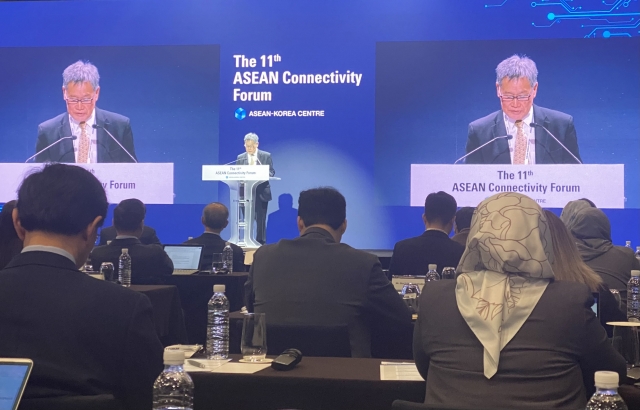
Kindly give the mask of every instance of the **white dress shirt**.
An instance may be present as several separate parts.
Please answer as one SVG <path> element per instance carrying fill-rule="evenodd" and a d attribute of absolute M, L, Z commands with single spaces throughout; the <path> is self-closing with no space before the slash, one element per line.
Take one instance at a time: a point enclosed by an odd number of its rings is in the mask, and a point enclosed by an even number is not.
<path fill-rule="evenodd" d="M 535 129 L 529 126 L 530 123 L 534 122 L 533 111 L 533 105 L 525 118 L 523 118 L 523 127 L 522 127 L 524 134 L 528 141 L 524 164 L 535 164 Z M 513 120 L 508 117 L 504 112 L 503 114 L 505 126 L 508 135 L 513 135 L 512 139 L 508 140 L 511 162 L 513 164 L 516 139 L 518 129 Z"/>
<path fill-rule="evenodd" d="M 247 164 L 250 165 L 253 157 L 253 165 L 261 165 L 257 157 L 258 150 L 256 148 L 256 151 L 252 154 L 247 153 Z"/>
<path fill-rule="evenodd" d="M 95 107 L 90 117 L 86 121 L 86 134 L 90 141 L 89 154 L 87 163 L 97 163 L 97 130 L 93 128 L 95 121 Z M 71 134 L 77 137 L 77 139 L 73 141 L 74 151 L 76 162 L 78 161 L 78 152 L 82 130 L 80 124 L 69 115 L 69 118 L 71 130 Z"/>
<path fill-rule="evenodd" d="M 74 257 L 67 251 L 58 247 L 41 245 L 29 245 L 31 246 L 24 247 L 21 252 L 22 253 L 37 251 L 47 252 L 54 253 L 67 258 L 72 261 L 75 265 L 76 262 Z"/>

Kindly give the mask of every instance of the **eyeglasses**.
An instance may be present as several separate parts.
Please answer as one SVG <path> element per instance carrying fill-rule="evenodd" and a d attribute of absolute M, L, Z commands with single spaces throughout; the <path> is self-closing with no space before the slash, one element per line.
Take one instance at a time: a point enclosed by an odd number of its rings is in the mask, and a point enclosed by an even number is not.
<path fill-rule="evenodd" d="M 519 101 L 520 102 L 528 101 L 530 98 L 532 94 L 526 95 L 520 95 L 516 96 L 510 95 L 504 95 L 500 94 L 499 97 L 503 102 L 511 102 L 515 100 Z"/>
<path fill-rule="evenodd" d="M 93 100 L 94 99 L 93 97 L 89 98 L 78 99 L 72 98 L 67 98 L 65 97 L 66 102 L 71 105 L 81 103 L 79 104 L 86 105 L 90 104 Z"/>

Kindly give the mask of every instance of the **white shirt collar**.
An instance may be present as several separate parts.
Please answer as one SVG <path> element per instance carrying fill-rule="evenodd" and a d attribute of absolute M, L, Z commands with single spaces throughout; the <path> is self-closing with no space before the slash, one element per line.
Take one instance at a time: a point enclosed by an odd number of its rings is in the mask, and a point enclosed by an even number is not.
<path fill-rule="evenodd" d="M 448 237 L 449 235 L 450 234 L 441 229 L 435 228 L 427 228 L 426 231 L 439 231 L 445 233 Z"/>
<path fill-rule="evenodd" d="M 29 245 L 31 246 L 24 247 L 21 252 L 22 253 L 37 251 L 47 252 L 57 254 L 65 257 L 72 261 L 75 266 L 76 261 L 72 254 L 65 250 L 61 248 L 52 246 L 38 245 Z"/>
<path fill-rule="evenodd" d="M 130 235 L 117 235 L 115 239 L 139 239 L 138 237 Z"/>
<path fill-rule="evenodd" d="M 90 116 L 85 122 L 87 125 L 87 131 L 94 128 L 92 128 L 95 123 L 95 108 L 94 108 Z M 69 116 L 69 120 L 72 127 L 74 126 L 80 128 L 80 123 L 74 119 L 70 114 Z"/>

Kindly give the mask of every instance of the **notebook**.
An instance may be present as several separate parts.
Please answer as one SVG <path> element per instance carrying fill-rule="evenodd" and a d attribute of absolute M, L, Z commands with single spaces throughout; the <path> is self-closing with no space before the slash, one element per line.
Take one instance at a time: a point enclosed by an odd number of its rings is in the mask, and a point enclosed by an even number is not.
<path fill-rule="evenodd" d="M 0 410 L 16 410 L 18 407 L 33 365 L 32 361 L 28 359 L 0 358 Z"/>
<path fill-rule="evenodd" d="M 164 249 L 172 261 L 174 266 L 173 275 L 189 275 L 198 272 L 202 255 L 203 245 L 186 245 L 165 245 Z"/>

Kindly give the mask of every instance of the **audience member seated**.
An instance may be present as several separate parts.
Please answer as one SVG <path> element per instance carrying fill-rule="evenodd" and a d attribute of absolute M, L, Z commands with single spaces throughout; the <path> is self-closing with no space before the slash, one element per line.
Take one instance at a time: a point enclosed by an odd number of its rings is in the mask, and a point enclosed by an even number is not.
<path fill-rule="evenodd" d="M 518 193 L 503 193 L 492 196 L 479 205 L 473 218 L 466 249 L 458 267 L 458 279 L 429 282 L 424 286 L 420 299 L 420 309 L 414 335 L 414 356 L 419 372 L 426 381 L 425 403 L 435 406 L 442 404 L 457 408 L 497 408 L 582 409 L 586 407 L 588 390 L 593 390 L 594 371 L 609 370 L 618 372 L 622 381 L 626 378 L 626 362 L 614 349 L 599 321 L 591 309 L 593 298 L 585 284 L 555 280 L 552 265 L 554 254 L 550 229 L 544 212 L 534 200 Z"/>
<path fill-rule="evenodd" d="M 145 295 L 104 281 L 94 279 L 80 271 L 96 240 L 98 231 L 106 216 L 108 204 L 102 184 L 89 172 L 80 167 L 56 164 L 29 175 L 19 188 L 17 208 L 13 212 L 14 225 L 25 247 L 0 274 L 0 357 L 27 357 L 35 362 L 23 398 L 27 399 L 78 396 L 112 395 L 128 409 L 149 409 L 152 404 L 152 384 L 162 369 L 162 348 L 153 323 L 151 303 Z"/>
<path fill-rule="evenodd" d="M 5 203 L 0 214 L 0 269 L 2 269 L 10 262 L 12 258 L 20 253 L 23 247 L 22 242 L 18 236 L 13 224 L 12 216 L 12 212 L 16 204 L 16 200 Z"/>
<path fill-rule="evenodd" d="M 597 208 L 595 204 L 590 200 L 586 198 L 583 198 L 578 200 L 570 201 L 566 204 L 561 213 L 560 218 L 566 226 L 568 226 L 579 210 L 587 208 Z"/>
<path fill-rule="evenodd" d="M 300 237 L 291 240 L 282 238 L 278 243 L 262 246 L 256 251 L 245 288 L 247 307 L 252 312 L 266 313 L 268 323 L 283 324 L 324 325 L 348 326 L 352 357 L 371 357 L 371 332 L 382 328 L 389 333 L 402 332 L 411 326 L 411 314 L 402 299 L 384 274 L 376 256 L 339 242 L 347 227 L 345 198 L 334 188 L 318 188 L 304 191 L 300 194 L 297 220 Z"/>
<path fill-rule="evenodd" d="M 446 267 L 456 267 L 466 247 L 448 238 L 454 223 L 457 206 L 456 200 L 450 195 L 441 191 L 429 194 L 426 199 L 424 213 L 422 218 L 427 230 L 420 236 L 403 240 L 395 244 L 388 272 L 392 275 L 424 275 L 428 272 L 428 264 L 436 264 L 439 273 Z"/>
<path fill-rule="evenodd" d="M 626 313 L 623 313 L 619 306 L 618 302 L 610 291 L 608 286 L 603 282 L 602 278 L 598 275 L 582 261 L 573 237 L 559 217 L 549 211 L 545 210 L 544 212 L 548 222 L 551 234 L 555 259 L 552 263 L 554 274 L 556 280 L 576 282 L 584 284 L 589 287 L 590 291 L 599 293 L 600 316 L 600 321 L 607 331 L 608 336 L 612 337 L 612 327 L 606 324 L 607 322 L 627 320 Z"/>
<path fill-rule="evenodd" d="M 139 239 L 142 244 L 147 245 L 153 245 L 151 244 L 161 245 L 161 243 L 154 228 L 144 225 L 142 234 Z M 99 237 L 99 245 L 107 245 L 111 241 L 115 239 L 117 235 L 117 232 L 115 226 L 109 226 L 101 229 Z"/>
<path fill-rule="evenodd" d="M 204 245 L 203 249 L 203 253 L 199 270 L 206 271 L 212 270 L 213 253 L 222 253 L 227 241 L 221 238 L 220 233 L 228 224 L 229 212 L 226 206 L 221 203 L 215 202 L 209 204 L 204 208 L 201 220 L 205 230 L 203 234 L 198 237 L 186 241 L 185 244 L 195 244 Z M 244 263 L 244 252 L 237 244 L 230 243 L 234 253 L 233 264 L 233 272 L 245 272 L 246 270 Z"/>
<path fill-rule="evenodd" d="M 634 256 L 633 250 L 625 247 L 613 245 L 611 239 L 611 229 L 610 222 L 606 215 L 599 209 L 591 207 L 583 207 L 574 211 L 563 211 L 563 221 L 574 237 L 581 256 L 585 263 L 600 276 L 610 289 L 626 290 L 631 270 L 640 270 L 640 263 Z M 569 208 L 570 202 L 565 209 Z"/>
<path fill-rule="evenodd" d="M 113 223 L 117 232 L 116 238 L 108 245 L 98 246 L 91 251 L 90 259 L 94 269 L 98 270 L 103 262 L 113 262 L 117 275 L 119 258 L 122 253 L 122 249 L 126 248 L 131 258 L 132 284 L 155 284 L 162 283 L 162 278 L 171 275 L 174 269 L 172 261 L 160 245 L 143 245 L 139 239 L 143 230 L 146 211 L 145 205 L 137 199 L 127 199 L 119 203 L 114 210 Z"/>
<path fill-rule="evenodd" d="M 470 228 L 471 221 L 476 207 L 464 207 L 457 211 L 455 216 L 454 231 L 455 235 L 451 239 L 456 242 L 462 245 L 462 246 L 466 246 L 467 239 Z"/>

